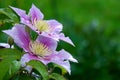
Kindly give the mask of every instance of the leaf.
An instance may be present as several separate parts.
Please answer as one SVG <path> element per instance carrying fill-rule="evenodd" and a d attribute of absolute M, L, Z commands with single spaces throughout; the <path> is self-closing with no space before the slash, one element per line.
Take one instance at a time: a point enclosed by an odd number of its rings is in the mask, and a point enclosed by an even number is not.
<path fill-rule="evenodd" d="M 11 63 L 15 60 L 20 59 L 21 55 L 21 51 L 20 53 L 19 51 L 14 49 L 10 49 L 4 48 L 5 49 L 0 49 L 0 80 L 3 80 L 4 75 L 5 77 L 6 71 L 7 73 L 9 69 L 11 65 Z"/>
<path fill-rule="evenodd" d="M 56 73 L 53 73 L 49 75 L 50 79 L 59 80 L 66 80 L 63 76 Z"/>
<path fill-rule="evenodd" d="M 32 77 L 27 74 L 23 74 L 19 75 L 16 75 L 12 78 L 9 80 L 36 80 L 36 79 Z"/>
<path fill-rule="evenodd" d="M 62 75 L 66 74 L 67 72 L 67 70 L 63 67 L 57 64 L 53 63 L 53 66 L 61 69 L 62 73 Z"/>
<path fill-rule="evenodd" d="M 34 60 L 31 60 L 31 61 L 27 63 L 27 64 L 31 66 L 38 71 L 41 75 L 43 79 L 44 80 L 48 80 L 48 72 L 46 67 L 42 62 Z"/>
<path fill-rule="evenodd" d="M 18 69 L 19 70 L 21 65 L 20 62 L 15 60 L 15 61 L 12 62 L 9 68 L 9 69 L 3 79 L 6 80 L 10 79 L 10 78 L 16 74 L 17 71 L 18 73 Z"/>
<path fill-rule="evenodd" d="M 11 12 L 13 11 L 8 8 L 1 8 L 0 10 L 0 14 L 3 14 L 10 18 L 12 21 L 17 23 L 18 21 L 19 23 L 19 20 L 17 16 L 16 17 L 15 13 Z"/>
<path fill-rule="evenodd" d="M 13 61 L 10 67 L 9 74 L 11 75 L 18 71 L 19 70 L 21 65 L 20 62 L 15 60 L 16 61 Z"/>
<path fill-rule="evenodd" d="M 30 33 L 31 38 L 32 40 L 36 40 L 36 39 L 38 35 L 35 31 L 31 30 Z"/>
<path fill-rule="evenodd" d="M 2 59 L 3 60 L 7 58 L 8 60 L 8 58 L 15 59 L 20 59 L 22 54 L 21 53 L 21 52 L 15 49 L 7 48 L 3 48 L 5 49 L 0 49 L 0 56 Z"/>

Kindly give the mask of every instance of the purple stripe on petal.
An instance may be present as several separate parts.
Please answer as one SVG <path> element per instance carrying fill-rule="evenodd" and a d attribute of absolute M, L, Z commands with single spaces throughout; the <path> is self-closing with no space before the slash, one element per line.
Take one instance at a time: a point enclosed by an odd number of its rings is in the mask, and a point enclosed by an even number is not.
<path fill-rule="evenodd" d="M 37 39 L 37 41 L 38 41 L 42 43 L 48 47 L 53 50 L 56 50 L 57 46 L 57 41 L 54 40 L 50 38 L 43 36 L 39 35 Z"/>
<path fill-rule="evenodd" d="M 55 33 L 57 33 L 61 32 L 63 27 L 62 24 L 55 20 L 47 20 L 47 22 L 49 26 L 51 31 Z"/>
<path fill-rule="evenodd" d="M 57 41 L 59 41 L 59 35 L 56 33 L 48 33 L 44 32 L 40 35 L 47 37 L 48 37 Z"/>
<path fill-rule="evenodd" d="M 29 34 L 25 31 L 25 26 L 23 25 L 18 24 L 16 25 L 10 30 L 4 30 L 3 32 L 9 35 L 13 38 L 15 43 L 20 47 L 24 49 L 25 51 L 29 51 L 29 46 L 30 38 Z"/>
<path fill-rule="evenodd" d="M 39 10 L 41 9 L 38 9 L 33 3 L 32 6 L 30 9 L 29 14 L 31 17 L 32 22 L 34 22 L 34 20 L 42 20 L 44 17 L 43 13 Z"/>
<path fill-rule="evenodd" d="M 39 60 L 39 58 L 38 57 L 33 55 L 29 53 L 25 54 L 24 54 L 21 59 L 21 64 L 23 67 L 27 65 L 25 64 L 31 60 Z"/>
<path fill-rule="evenodd" d="M 28 62 L 31 60 L 37 60 L 41 62 L 46 65 L 51 62 L 50 61 L 50 60 L 42 58 L 43 57 L 33 55 L 29 53 L 27 53 L 23 55 L 21 59 L 21 62 L 22 66 L 25 66 L 27 61 Z"/>
<path fill-rule="evenodd" d="M 33 26 L 31 22 L 27 21 L 22 18 L 21 20 L 21 24 L 22 23 L 26 25 L 33 30 L 36 31 L 36 27 Z"/>

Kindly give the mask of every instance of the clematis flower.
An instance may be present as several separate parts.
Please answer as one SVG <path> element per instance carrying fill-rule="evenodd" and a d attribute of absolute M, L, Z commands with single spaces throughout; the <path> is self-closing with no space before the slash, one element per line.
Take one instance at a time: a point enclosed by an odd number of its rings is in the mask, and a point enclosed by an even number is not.
<path fill-rule="evenodd" d="M 25 63 L 30 61 L 31 60 L 38 60 L 42 62 L 46 65 L 51 62 L 55 63 L 65 68 L 69 73 L 71 72 L 70 69 L 70 65 L 69 61 L 76 62 L 77 62 L 77 60 L 73 58 L 71 54 L 70 54 L 66 51 L 63 49 L 59 51 L 56 51 L 57 44 L 57 40 L 56 42 L 55 40 L 48 37 L 47 37 L 40 35 L 39 35 L 35 41 L 33 41 L 31 40 L 29 35 L 25 30 L 25 26 L 23 25 L 18 24 L 16 25 L 10 30 L 4 30 L 3 32 L 11 36 L 16 44 L 20 47 L 24 49 L 23 50 L 27 53 L 23 55 L 21 59 L 22 64 L 25 65 Z"/>
<path fill-rule="evenodd" d="M 66 36 L 62 33 L 61 32 L 63 27 L 62 24 L 55 20 L 43 20 L 44 16 L 42 12 L 33 4 L 29 11 L 28 16 L 25 11 L 18 8 L 12 7 L 11 7 L 20 17 L 21 23 L 25 24 L 26 25 L 31 28 L 31 29 L 35 31 L 39 34 L 53 39 L 58 41 L 61 40 L 62 40 L 74 46 L 74 45 L 70 38 L 68 37 L 64 37 Z"/>

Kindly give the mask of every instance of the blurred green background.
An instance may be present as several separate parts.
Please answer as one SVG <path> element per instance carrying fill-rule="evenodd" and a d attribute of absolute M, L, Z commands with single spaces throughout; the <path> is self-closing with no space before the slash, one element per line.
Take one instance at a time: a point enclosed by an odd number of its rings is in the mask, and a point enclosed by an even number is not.
<path fill-rule="evenodd" d="M 0 0 L 0 8 L 6 8 L 11 5 L 12 6 L 20 8 L 25 10 L 28 12 L 31 5 L 33 3 L 43 12 L 45 17 L 44 19 L 55 19 L 62 23 L 64 27 L 63 31 L 66 35 L 70 37 L 76 46 L 74 47 L 62 41 L 59 44 L 58 50 L 63 48 L 72 54 L 79 62 L 80 63 L 71 63 L 71 68 L 72 72 L 70 76 L 66 77 L 70 80 L 120 80 L 120 9 L 120 0 Z M 6 35 L 1 32 L 0 33 L 0 42 L 6 42 Z M 9 23 L 5 25 L 0 27 L 2 29 L 10 28 L 10 27 Z"/>

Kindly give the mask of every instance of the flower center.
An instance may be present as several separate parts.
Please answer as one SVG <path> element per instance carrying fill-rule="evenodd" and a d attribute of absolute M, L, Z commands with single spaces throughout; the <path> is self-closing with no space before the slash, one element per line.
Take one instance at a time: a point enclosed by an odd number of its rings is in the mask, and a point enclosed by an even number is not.
<path fill-rule="evenodd" d="M 48 32 L 49 28 L 49 26 L 47 22 L 48 21 L 42 20 L 38 20 L 36 21 L 35 19 L 34 24 L 34 26 L 41 32 L 46 31 L 44 32 Z"/>
<path fill-rule="evenodd" d="M 43 57 L 48 55 L 51 54 L 51 49 L 49 48 L 45 45 L 39 42 L 35 41 L 36 42 L 30 42 L 29 47 L 33 54 Z"/>

